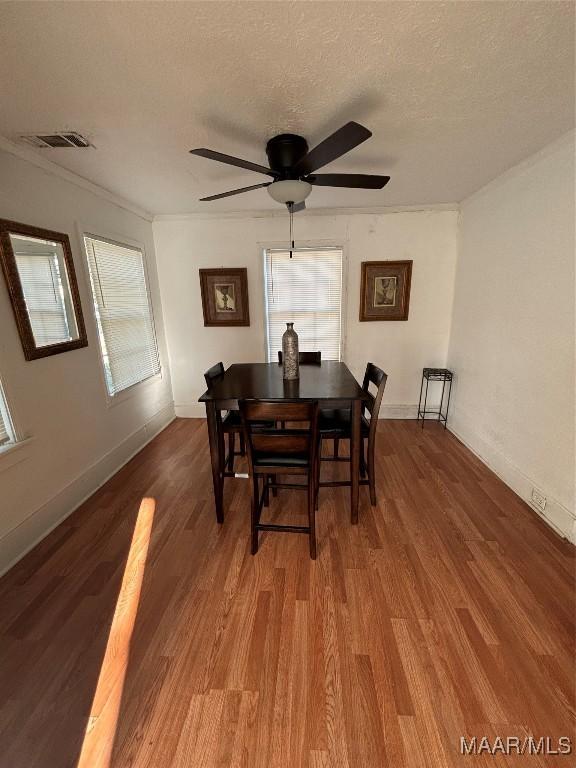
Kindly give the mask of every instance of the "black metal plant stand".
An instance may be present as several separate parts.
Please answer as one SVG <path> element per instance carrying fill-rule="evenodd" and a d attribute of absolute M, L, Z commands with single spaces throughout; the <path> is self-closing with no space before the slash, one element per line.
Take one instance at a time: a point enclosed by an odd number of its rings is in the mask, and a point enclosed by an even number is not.
<path fill-rule="evenodd" d="M 418 410 L 417 420 L 422 419 L 422 428 L 424 428 L 424 423 L 428 414 L 438 415 L 437 421 L 443 423 L 446 430 L 452 384 L 453 374 L 450 370 L 439 368 L 423 368 Z M 430 381 L 439 381 L 443 382 L 441 399 L 438 411 L 434 410 L 429 410 L 426 408 L 428 391 L 428 385 Z M 444 401 L 446 382 L 449 382 L 449 386 L 445 412 L 442 411 Z M 424 403 L 422 409 L 422 401 L 423 389 L 424 391 Z M 424 381 L 426 381 L 426 386 L 424 390 Z"/>

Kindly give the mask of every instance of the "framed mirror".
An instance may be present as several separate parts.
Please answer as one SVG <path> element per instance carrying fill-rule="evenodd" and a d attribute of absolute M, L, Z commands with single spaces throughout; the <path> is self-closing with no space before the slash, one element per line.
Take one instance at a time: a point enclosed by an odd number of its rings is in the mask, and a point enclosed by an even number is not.
<path fill-rule="evenodd" d="M 0 219 L 0 259 L 26 359 L 31 360 L 87 346 L 87 339 L 69 239 L 67 235 L 6 220 Z"/>

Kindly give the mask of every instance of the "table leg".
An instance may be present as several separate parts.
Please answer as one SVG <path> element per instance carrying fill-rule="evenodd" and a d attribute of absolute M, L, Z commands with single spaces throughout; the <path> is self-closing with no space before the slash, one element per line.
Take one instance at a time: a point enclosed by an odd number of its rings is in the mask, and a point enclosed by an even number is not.
<path fill-rule="evenodd" d="M 223 509 L 223 437 L 222 433 L 220 412 L 213 401 L 206 401 L 206 407 L 207 419 L 211 464 L 215 505 L 217 522 L 221 524 L 224 520 Z"/>
<path fill-rule="evenodd" d="M 361 444 L 361 420 L 362 400 L 353 400 L 351 411 L 351 443 L 350 447 L 351 455 L 351 520 L 352 524 L 358 524 L 359 486 L 360 458 Z"/>

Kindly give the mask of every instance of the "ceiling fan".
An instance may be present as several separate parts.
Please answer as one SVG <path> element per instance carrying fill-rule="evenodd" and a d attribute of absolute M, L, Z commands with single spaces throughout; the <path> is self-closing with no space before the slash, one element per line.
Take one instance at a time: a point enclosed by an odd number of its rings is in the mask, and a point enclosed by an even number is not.
<path fill-rule="evenodd" d="M 201 201 L 210 201 L 266 187 L 273 200 L 286 204 L 291 213 L 305 209 L 305 201 L 314 186 L 325 186 L 364 189 L 381 189 L 389 182 L 390 176 L 359 174 L 317 174 L 316 171 L 345 154 L 372 136 L 372 132 L 358 123 L 350 121 L 311 150 L 303 137 L 293 134 L 280 134 L 270 139 L 266 146 L 269 167 L 261 165 L 204 148 L 192 149 L 190 153 L 220 162 L 270 176 L 274 180 L 201 198 Z"/>

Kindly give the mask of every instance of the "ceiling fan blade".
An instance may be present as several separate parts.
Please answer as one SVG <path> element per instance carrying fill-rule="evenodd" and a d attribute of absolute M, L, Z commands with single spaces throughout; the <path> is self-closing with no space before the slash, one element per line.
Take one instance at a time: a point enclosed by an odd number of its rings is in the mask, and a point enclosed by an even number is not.
<path fill-rule="evenodd" d="M 308 183 L 318 186 L 325 186 L 366 189 L 382 189 L 390 180 L 390 176 L 359 174 L 313 174 L 305 179 Z"/>
<path fill-rule="evenodd" d="M 338 158 L 365 141 L 372 135 L 371 131 L 352 120 L 323 141 L 297 162 L 293 169 L 298 175 L 309 174 Z"/>
<path fill-rule="evenodd" d="M 295 203 L 293 206 L 293 213 L 296 213 L 306 209 L 306 206 L 305 201 L 301 201 L 303 202 Z"/>
<path fill-rule="evenodd" d="M 268 187 L 272 182 L 267 182 L 237 189 L 222 193 L 213 195 L 200 199 L 200 201 L 210 201 L 235 195 L 257 189 L 262 188 Z"/>
<path fill-rule="evenodd" d="M 255 163 L 204 148 L 199 148 L 197 149 L 190 150 L 190 153 L 226 164 L 257 172 L 274 177 L 278 175 L 269 168 Z"/>

